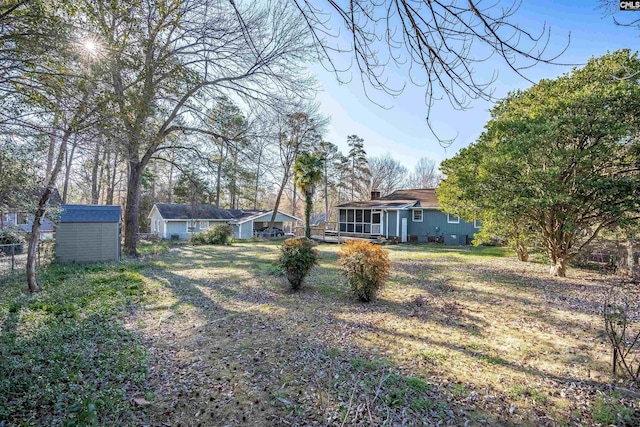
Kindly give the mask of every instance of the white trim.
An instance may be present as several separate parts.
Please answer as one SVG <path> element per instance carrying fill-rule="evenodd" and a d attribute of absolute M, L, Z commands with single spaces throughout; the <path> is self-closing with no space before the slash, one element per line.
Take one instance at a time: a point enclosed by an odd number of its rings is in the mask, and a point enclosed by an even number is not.
<path fill-rule="evenodd" d="M 454 224 L 459 224 L 460 222 L 460 217 L 455 215 L 452 216 L 455 216 L 457 219 L 457 221 L 452 221 L 451 218 L 450 218 L 452 214 L 447 214 L 447 223 Z"/>
<path fill-rule="evenodd" d="M 402 205 L 390 207 L 387 205 L 364 206 L 350 205 L 335 206 L 338 209 L 371 209 L 384 210 L 389 209 L 393 210 L 400 209 L 407 209 L 411 207 L 417 203 L 416 201 Z M 392 202 L 394 201 L 389 201 Z"/>
<path fill-rule="evenodd" d="M 157 210 L 156 205 L 154 204 L 148 216 L 148 218 L 151 218 L 153 216 L 154 210 Z M 162 216 L 159 212 L 159 215 L 162 219 Z"/>
<path fill-rule="evenodd" d="M 478 220 L 474 218 L 473 225 L 473 226 L 475 229 L 479 229 L 480 227 L 481 226 L 477 224 L 481 221 L 478 221 Z"/>
<path fill-rule="evenodd" d="M 164 221 L 171 222 L 195 221 L 200 221 L 221 222 L 233 222 L 233 220 L 231 219 L 205 219 L 207 218 L 199 219 L 201 218 L 193 219 L 183 218 L 181 219 L 164 219 Z"/>
<path fill-rule="evenodd" d="M 400 211 L 396 210 L 396 237 L 400 237 L 400 217 L 399 212 Z"/>
<path fill-rule="evenodd" d="M 412 212 L 412 222 L 423 222 L 424 214 L 423 210 L 419 209 L 414 209 L 410 212 Z M 420 213 L 420 218 L 419 220 L 415 219 L 415 215 L 417 211 L 418 212 Z"/>

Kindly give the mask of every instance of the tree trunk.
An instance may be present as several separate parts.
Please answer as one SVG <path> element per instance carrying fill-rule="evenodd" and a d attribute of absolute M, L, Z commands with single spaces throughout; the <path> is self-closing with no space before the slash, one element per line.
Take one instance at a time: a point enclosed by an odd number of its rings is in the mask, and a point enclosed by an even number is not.
<path fill-rule="evenodd" d="M 237 185 L 238 173 L 237 166 L 238 168 L 237 161 L 238 158 L 237 153 L 237 144 L 232 152 L 232 161 L 233 159 L 232 169 L 231 196 L 231 209 L 237 209 L 238 203 Z"/>
<path fill-rule="evenodd" d="M 168 183 L 169 190 L 168 199 L 168 203 L 170 204 L 172 203 L 173 185 L 173 175 L 174 165 L 172 161 L 170 164 L 169 178 Z"/>
<path fill-rule="evenodd" d="M 37 209 L 35 213 L 27 253 L 27 261 L 26 270 L 28 290 L 32 293 L 38 292 L 42 289 L 38 286 L 36 274 L 36 257 L 40 234 L 41 222 L 46 212 L 46 208 L 56 183 L 57 177 L 62 167 L 65 158 L 67 142 L 72 133 L 72 129 L 67 129 L 64 134 L 61 141 L 55 165 L 51 172 L 46 189 L 40 198 Z"/>
<path fill-rule="evenodd" d="M 293 186 L 292 206 L 292 215 L 294 216 L 296 215 L 297 195 L 297 190 L 295 182 L 292 182 Z"/>
<path fill-rule="evenodd" d="M 68 153 L 68 157 L 65 163 L 65 175 L 63 187 L 62 201 L 65 205 L 67 203 L 68 191 L 68 186 L 70 177 L 70 173 L 73 159 L 77 143 L 73 143 L 70 152 Z"/>
<path fill-rule="evenodd" d="M 96 143 L 95 151 L 92 168 L 91 195 L 91 204 L 97 205 L 99 201 L 98 182 L 98 173 L 100 162 L 100 145 Z"/>
<path fill-rule="evenodd" d="M 222 167 L 225 156 L 224 151 L 224 146 L 220 145 L 220 156 L 217 167 L 216 178 L 216 206 L 220 206 L 221 185 Z M 224 144 L 221 140 L 220 144 Z"/>
<path fill-rule="evenodd" d="M 102 189 L 104 185 L 105 181 L 105 172 L 108 168 L 108 158 L 109 150 L 105 149 L 103 153 L 99 174 L 97 191 L 98 195 L 98 203 L 99 205 L 100 196 L 102 193 Z"/>
<path fill-rule="evenodd" d="M 112 175 L 108 175 L 109 185 L 107 190 L 106 199 L 106 205 L 114 205 L 114 199 L 115 187 L 117 172 L 117 164 L 118 156 L 117 152 L 114 152 L 113 167 L 111 171 Z"/>
<path fill-rule="evenodd" d="M 125 210 L 125 231 L 124 252 L 131 256 L 137 256 L 137 244 L 139 225 L 139 211 L 141 184 L 141 172 L 143 168 L 142 163 L 132 160 L 129 164 L 129 172 L 126 203 Z"/>
<path fill-rule="evenodd" d="M 313 201 L 312 199 L 313 195 L 311 191 L 307 191 L 305 194 L 305 235 L 307 238 L 311 238 L 310 221 L 312 211 L 312 207 Z"/>
<path fill-rule="evenodd" d="M 259 183 L 260 174 L 261 160 L 261 153 L 258 157 L 257 164 L 256 176 L 254 192 L 254 197 L 253 210 L 257 210 L 258 201 Z"/>
<path fill-rule="evenodd" d="M 270 221 L 269 226 L 269 237 L 272 229 L 273 229 L 281 200 L 282 195 L 284 191 L 286 184 L 290 176 L 285 172 L 281 185 L 279 189 L 275 204 Z"/>
<path fill-rule="evenodd" d="M 328 168 L 326 167 L 326 163 L 325 161 L 324 181 L 324 185 L 325 217 L 325 223 L 329 221 L 329 205 L 328 184 Z"/>
<path fill-rule="evenodd" d="M 517 242 L 516 240 L 515 248 L 517 256 L 519 261 L 523 262 L 527 262 L 529 257 L 529 253 L 526 247 L 523 243 L 522 241 L 518 240 Z"/>
<path fill-rule="evenodd" d="M 564 254 L 556 254 L 555 261 L 550 269 L 550 274 L 554 276 L 561 277 L 566 277 L 566 270 L 568 262 L 568 257 Z"/>
<path fill-rule="evenodd" d="M 55 140 L 55 136 L 50 136 L 50 143 L 48 148 L 47 161 L 46 168 L 45 179 L 49 179 L 53 166 L 53 160 L 54 160 L 56 144 Z"/>

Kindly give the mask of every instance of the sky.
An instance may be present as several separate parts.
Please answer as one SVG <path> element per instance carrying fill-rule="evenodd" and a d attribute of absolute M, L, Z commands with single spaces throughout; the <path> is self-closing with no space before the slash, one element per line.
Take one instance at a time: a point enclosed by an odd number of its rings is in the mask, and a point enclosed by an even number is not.
<path fill-rule="evenodd" d="M 439 162 L 451 156 L 477 139 L 490 117 L 489 112 L 492 102 L 472 99 L 470 109 L 457 112 L 446 99 L 436 101 L 431 111 L 432 122 L 439 135 L 444 138 L 456 138 L 449 147 L 443 147 L 430 131 L 425 120 L 427 112 L 423 88 L 408 85 L 402 95 L 394 98 L 381 92 L 368 92 L 376 103 L 368 99 L 356 72 L 351 71 L 352 79 L 348 84 L 339 84 L 335 75 L 317 64 L 311 68 L 316 73 L 321 89 L 317 99 L 321 106 L 321 112 L 332 119 L 325 139 L 337 145 L 343 153 L 347 152 L 347 135 L 356 134 L 364 139 L 365 149 L 369 155 L 379 156 L 387 153 L 411 170 L 422 156 Z M 567 48 L 558 61 L 567 64 L 585 64 L 589 58 L 622 48 L 640 50 L 640 31 L 636 28 L 616 26 L 611 16 L 604 16 L 603 10 L 598 8 L 600 0 L 572 1 L 568 0 L 554 1 L 523 0 L 523 4 L 511 21 L 538 34 L 545 23 L 551 30 L 551 41 L 547 52 L 558 53 Z M 511 90 L 528 88 L 533 84 L 514 73 L 502 62 L 493 59 L 477 65 L 477 71 L 480 76 L 491 76 L 495 69 L 499 75 L 493 86 L 495 98 L 505 97 Z M 554 78 L 571 70 L 573 66 L 539 64 L 524 73 L 533 83 L 545 78 Z M 620 19 L 640 19 L 640 11 L 627 11 L 615 15 Z M 405 75 L 394 73 L 393 78 L 406 79 Z M 341 57 L 337 60 L 345 63 L 348 57 Z"/>

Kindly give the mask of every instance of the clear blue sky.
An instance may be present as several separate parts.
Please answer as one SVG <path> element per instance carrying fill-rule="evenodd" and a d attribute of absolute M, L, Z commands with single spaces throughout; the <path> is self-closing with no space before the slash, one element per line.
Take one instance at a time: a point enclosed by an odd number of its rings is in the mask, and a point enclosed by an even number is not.
<path fill-rule="evenodd" d="M 480 134 L 489 117 L 490 102 L 478 100 L 472 101 L 470 109 L 462 112 L 454 110 L 446 99 L 437 101 L 432 109 L 432 121 L 442 137 L 458 135 L 453 145 L 446 149 L 441 146 L 428 129 L 425 120 L 424 90 L 419 87 L 408 86 L 401 96 L 394 98 L 379 92 L 369 94 L 379 103 L 392 108 L 384 109 L 371 102 L 365 95 L 357 74 L 349 84 L 339 84 L 334 75 L 315 65 L 312 69 L 317 75 L 323 90 L 318 97 L 322 112 L 331 118 L 327 140 L 336 144 L 343 152 L 347 151 L 347 135 L 356 134 L 364 138 L 366 152 L 371 155 L 380 155 L 389 153 L 411 170 L 420 157 L 428 157 L 438 162 L 455 154 L 458 150 L 474 141 Z M 640 30 L 616 26 L 611 16 L 604 17 L 598 0 L 578 1 L 543 1 L 525 0 L 512 21 L 535 33 L 539 32 L 545 22 L 551 29 L 551 39 L 550 52 L 559 52 L 571 38 L 567 51 L 557 60 L 564 63 L 585 64 L 590 57 L 603 55 L 607 52 L 623 48 L 640 49 Z M 500 73 L 494 85 L 495 97 L 504 97 L 510 90 L 530 88 L 531 83 L 518 76 L 496 59 L 477 65 L 478 73 L 490 76 L 495 69 Z M 525 72 L 534 83 L 544 78 L 553 78 L 571 70 L 570 66 L 539 65 Z M 625 12 L 618 14 L 619 18 L 640 18 L 640 12 Z"/>

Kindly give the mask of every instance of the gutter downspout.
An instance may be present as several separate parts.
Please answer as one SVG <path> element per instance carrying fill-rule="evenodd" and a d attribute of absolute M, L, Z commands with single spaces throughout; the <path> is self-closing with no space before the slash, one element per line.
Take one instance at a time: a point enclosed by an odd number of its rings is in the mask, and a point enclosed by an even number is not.
<path fill-rule="evenodd" d="M 400 234 L 400 214 L 399 216 L 400 210 L 396 210 L 396 237 L 401 237 Z"/>

